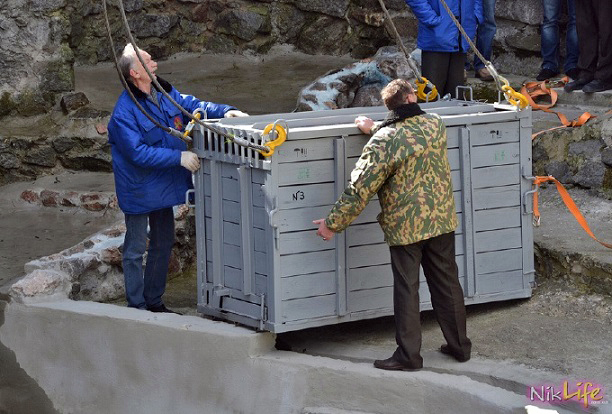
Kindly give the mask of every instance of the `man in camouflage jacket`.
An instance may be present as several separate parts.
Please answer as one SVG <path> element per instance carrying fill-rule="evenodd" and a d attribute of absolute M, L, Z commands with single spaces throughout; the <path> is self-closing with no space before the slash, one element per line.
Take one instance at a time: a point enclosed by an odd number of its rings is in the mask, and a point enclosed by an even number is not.
<path fill-rule="evenodd" d="M 373 363 L 378 368 L 392 370 L 417 370 L 422 368 L 419 304 L 419 264 L 423 268 L 430 292 L 434 312 L 447 342 L 439 350 L 462 362 L 470 359 L 471 343 L 466 334 L 466 317 L 463 291 L 459 282 L 455 254 L 455 231 L 457 222 L 450 169 L 447 154 L 447 141 L 445 125 L 438 115 L 424 113 L 416 102 L 416 96 L 408 81 L 397 79 L 383 89 L 382 96 L 386 106 L 391 112 L 381 125 L 375 127 L 371 118 L 359 117 L 354 121 L 364 133 L 376 132 L 366 145 L 352 173 L 350 182 L 326 219 L 314 220 L 319 227 L 317 234 L 329 241 L 335 233 L 343 231 L 363 210 L 372 196 L 378 192 L 381 209 L 378 219 L 390 248 L 392 270 L 394 278 L 394 307 L 397 349 L 391 358 Z"/>

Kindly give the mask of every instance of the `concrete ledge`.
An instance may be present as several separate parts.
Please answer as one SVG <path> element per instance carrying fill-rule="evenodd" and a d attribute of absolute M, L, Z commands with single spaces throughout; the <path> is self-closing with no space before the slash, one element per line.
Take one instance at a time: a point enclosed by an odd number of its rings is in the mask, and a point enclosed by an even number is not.
<path fill-rule="evenodd" d="M 521 412 L 528 402 L 525 395 L 475 380 L 461 373 L 426 370 L 412 373 L 380 371 L 365 363 L 280 351 L 273 349 L 274 337 L 271 333 L 259 333 L 229 324 L 195 317 L 151 313 L 98 303 L 63 301 L 53 303 L 29 305 L 8 302 L 4 310 L 4 323 L 0 320 L 0 342 L 14 353 L 18 364 L 44 391 L 58 412 L 151 413 L 161 412 L 192 413 L 301 413 L 314 407 L 351 411 L 378 413 L 464 413 L 487 412 L 504 413 Z"/>

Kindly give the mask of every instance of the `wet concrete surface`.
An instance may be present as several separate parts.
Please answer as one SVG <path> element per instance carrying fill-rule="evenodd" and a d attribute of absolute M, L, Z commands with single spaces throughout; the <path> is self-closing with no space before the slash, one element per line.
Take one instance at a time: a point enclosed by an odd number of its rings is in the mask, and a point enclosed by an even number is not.
<path fill-rule="evenodd" d="M 26 202 L 20 198 L 22 191 L 39 188 L 55 191 L 67 190 L 93 192 L 114 192 L 114 183 L 112 174 L 104 173 L 82 173 L 67 172 L 59 175 L 43 177 L 34 181 L 13 183 L 0 188 L 0 270 L 0 291 L 24 275 L 24 266 L 28 261 L 52 254 L 75 245 L 94 233 L 109 227 L 124 217 L 119 211 L 108 210 L 100 212 L 91 212 L 79 208 L 59 207 L 44 207 Z"/>

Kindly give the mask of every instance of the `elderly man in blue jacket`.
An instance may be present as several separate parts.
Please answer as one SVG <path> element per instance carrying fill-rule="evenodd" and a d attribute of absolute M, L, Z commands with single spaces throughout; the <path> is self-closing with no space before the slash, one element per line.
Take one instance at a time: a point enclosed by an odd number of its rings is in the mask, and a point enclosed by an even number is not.
<path fill-rule="evenodd" d="M 463 37 L 447 12 L 439 0 L 406 0 L 418 20 L 417 46 L 422 50 L 422 75 L 434 84 L 441 96 L 448 94 L 455 98 L 456 87 L 464 84 L 464 68 L 469 45 Z M 478 24 L 483 21 L 482 0 L 446 0 L 447 4 L 470 38 L 474 39 Z"/>
<path fill-rule="evenodd" d="M 139 110 L 125 90 L 118 99 L 108 126 L 116 191 L 120 208 L 125 214 L 126 232 L 123 250 L 123 268 L 128 306 L 155 312 L 173 312 L 164 305 L 162 299 L 165 289 L 170 257 L 175 235 L 173 207 L 184 203 L 186 191 L 191 187 L 191 174 L 200 168 L 199 156 L 187 150 L 185 142 L 159 129 Z M 148 113 L 161 124 L 182 131 L 188 120 L 155 86 L 136 55 L 134 48 L 128 43 L 119 60 L 118 65 L 136 99 Z M 247 115 L 231 106 L 201 101 L 190 95 L 182 95 L 167 82 L 155 75 L 157 64 L 146 51 L 138 50 L 149 70 L 166 92 L 186 110 L 192 112 L 197 108 L 204 109 L 208 119 Z M 147 244 L 147 237 L 150 238 L 145 269 L 143 273 L 143 258 Z"/>

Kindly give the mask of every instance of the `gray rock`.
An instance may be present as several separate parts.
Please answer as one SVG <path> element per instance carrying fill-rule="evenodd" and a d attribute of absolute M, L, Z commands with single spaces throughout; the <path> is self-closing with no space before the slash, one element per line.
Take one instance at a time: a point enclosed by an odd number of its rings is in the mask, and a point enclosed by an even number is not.
<path fill-rule="evenodd" d="M 573 181 L 577 184 L 583 187 L 588 188 L 597 189 L 601 189 L 606 171 L 606 168 L 603 163 L 596 161 L 589 161 L 583 165 L 578 172 L 578 173 L 573 176 Z"/>
<path fill-rule="evenodd" d="M 298 42 L 298 47 L 305 52 L 311 54 L 346 54 L 349 50 L 349 46 L 344 40 L 348 30 L 348 25 L 345 21 L 328 17 L 321 17 L 309 25 L 304 28 L 299 37 Z"/>
<path fill-rule="evenodd" d="M 601 153 L 601 159 L 603 163 L 609 167 L 612 167 L 612 147 L 606 147 Z"/>
<path fill-rule="evenodd" d="M 324 0 L 300 0 L 295 2 L 297 7 L 304 11 L 317 12 L 337 17 L 344 17 L 348 9 L 349 0 L 338 0 L 334 1 Z"/>
<path fill-rule="evenodd" d="M 578 156 L 582 156 L 588 158 L 599 157 L 601 150 L 604 146 L 601 141 L 597 140 L 588 140 L 586 141 L 582 141 L 570 143 L 568 151 L 569 155 Z"/>
<path fill-rule="evenodd" d="M 246 10 L 228 10 L 219 15 L 216 24 L 219 32 L 235 36 L 247 41 L 253 40 L 257 34 L 258 31 L 264 26 L 265 20 L 260 14 Z"/>
<path fill-rule="evenodd" d="M 41 166 L 46 167 L 54 167 L 56 163 L 57 159 L 56 154 L 52 147 L 48 145 L 44 145 L 37 148 L 34 148 L 27 152 L 27 153 L 23 160 L 24 163 L 32 164 Z"/>
<path fill-rule="evenodd" d="M 271 13 L 271 19 L 272 25 L 275 29 L 279 42 L 288 43 L 286 42 L 293 43 L 296 41 L 301 30 L 306 21 L 306 18 L 303 12 L 292 6 L 287 4 L 276 3 L 272 6 Z"/>
<path fill-rule="evenodd" d="M 60 104 L 63 110 L 67 113 L 73 111 L 89 104 L 90 102 L 84 92 L 74 92 L 76 93 L 65 94 L 61 99 Z"/>
<path fill-rule="evenodd" d="M 139 15 L 140 16 L 130 18 L 130 26 L 135 35 L 140 38 L 151 37 L 165 37 L 178 22 L 179 18 L 176 14 L 171 15 L 167 14 L 159 15 L 149 14 Z"/>
<path fill-rule="evenodd" d="M 53 147 L 58 153 L 62 153 L 67 151 L 73 148 L 77 145 L 78 141 L 78 139 L 73 137 L 59 137 L 55 139 L 54 139 L 52 143 Z"/>
<path fill-rule="evenodd" d="M 83 151 L 75 152 L 71 151 L 59 157 L 62 164 L 65 168 L 76 170 L 109 172 L 112 172 L 112 165 L 110 153 L 97 150 L 91 150 L 89 151 Z"/>
<path fill-rule="evenodd" d="M 496 2 L 496 12 L 495 10 L 496 17 L 501 17 L 505 19 L 512 20 L 533 25 L 539 25 L 542 21 L 542 8 L 540 3 L 529 0 L 501 0 Z"/>
<path fill-rule="evenodd" d="M 36 13 L 45 12 L 43 13 L 54 11 L 60 9 L 66 5 L 66 0 L 31 0 L 28 2 L 29 10 Z"/>
<path fill-rule="evenodd" d="M 9 153 L 0 153 L 0 168 L 9 169 L 13 169 L 18 168 L 22 165 L 18 157 L 13 154 Z"/>
<path fill-rule="evenodd" d="M 554 177 L 558 180 L 563 183 L 567 182 L 568 176 L 570 172 L 569 167 L 567 163 L 563 161 L 552 161 L 545 166 L 545 171 L 546 175 L 550 175 Z"/>
<path fill-rule="evenodd" d="M 51 269 L 36 269 L 11 286 L 9 293 L 12 298 L 21 303 L 30 303 L 46 301 L 52 299 L 67 299 L 70 288 L 69 276 L 64 272 Z"/>

